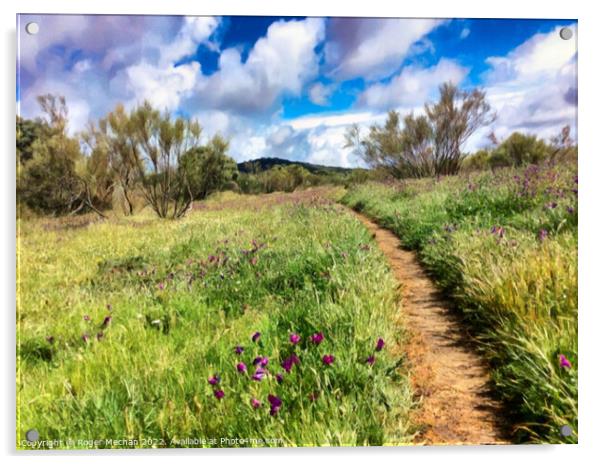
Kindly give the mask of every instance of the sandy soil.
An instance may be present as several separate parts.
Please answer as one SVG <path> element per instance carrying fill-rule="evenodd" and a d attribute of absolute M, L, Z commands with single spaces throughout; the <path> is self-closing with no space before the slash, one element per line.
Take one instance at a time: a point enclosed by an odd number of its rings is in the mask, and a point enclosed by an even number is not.
<path fill-rule="evenodd" d="M 501 404 L 490 396 L 490 380 L 486 364 L 471 345 L 470 339 L 462 324 L 419 263 L 415 253 L 401 249 L 399 239 L 391 232 L 382 228 L 365 216 L 356 213 L 358 217 L 372 233 L 376 242 L 388 260 L 391 268 L 401 285 L 403 318 L 411 334 L 406 353 L 411 365 L 412 383 L 422 402 L 412 418 L 422 429 L 416 439 L 417 444 L 509 444 L 505 432 L 507 428 Z"/>

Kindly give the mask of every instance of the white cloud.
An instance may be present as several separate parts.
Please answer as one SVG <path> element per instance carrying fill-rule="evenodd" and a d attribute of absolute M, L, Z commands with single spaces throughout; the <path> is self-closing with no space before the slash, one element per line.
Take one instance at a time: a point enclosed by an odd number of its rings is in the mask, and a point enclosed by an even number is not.
<path fill-rule="evenodd" d="M 465 27 L 466 28 L 463 28 L 460 34 L 460 39 L 462 39 L 462 40 L 466 38 L 470 35 L 470 29 Z"/>
<path fill-rule="evenodd" d="M 368 87 L 359 97 L 359 105 L 371 108 L 375 108 L 388 110 L 397 107 L 410 108 L 421 105 L 436 96 L 439 86 L 445 82 L 460 83 L 468 73 L 468 69 L 449 59 L 441 59 L 436 65 L 426 68 L 415 66 L 405 66 L 399 74 L 395 76 L 387 83 L 377 83 Z"/>
<path fill-rule="evenodd" d="M 485 74 L 485 84 L 489 101 L 498 113 L 498 118 L 494 126 L 497 135 L 500 139 L 515 131 L 531 132 L 546 138 L 559 132 L 564 125 L 570 125 L 575 135 L 577 112 L 577 83 L 576 38 L 566 41 L 559 37 L 560 26 L 546 34 L 536 34 L 504 57 L 491 57 L 487 61 L 491 66 L 491 70 Z M 572 26 L 575 38 L 577 28 Z"/>
<path fill-rule="evenodd" d="M 151 101 L 157 108 L 173 110 L 179 107 L 181 99 L 189 95 L 194 87 L 200 70 L 199 62 L 192 62 L 184 65 L 176 66 L 170 65 L 164 68 L 150 64 L 145 61 L 127 68 L 125 72 L 128 80 L 128 86 L 134 94 L 130 104 L 135 104 L 147 100 Z"/>
<path fill-rule="evenodd" d="M 170 64 L 181 58 L 195 53 L 199 45 L 205 43 L 215 49 L 215 44 L 211 44 L 208 40 L 220 24 L 219 18 L 209 16 L 204 17 L 185 17 L 183 26 L 174 39 L 164 46 L 161 50 L 161 58 L 160 65 Z"/>
<path fill-rule="evenodd" d="M 334 90 L 334 85 L 325 85 L 320 82 L 317 82 L 310 87 L 308 94 L 311 102 L 317 105 L 324 106 L 328 105 L 330 96 Z"/>
<path fill-rule="evenodd" d="M 210 76 L 199 80 L 195 102 L 215 108 L 231 109 L 243 112 L 260 112 L 270 109 L 282 94 L 299 95 L 305 84 L 318 74 L 318 57 L 314 50 L 324 35 L 324 20 L 320 18 L 310 18 L 299 21 L 281 21 L 273 23 L 269 26 L 266 36 L 257 41 L 249 53 L 247 60 L 243 62 L 240 51 L 235 48 L 230 48 L 223 51 L 219 60 L 219 70 Z"/>
<path fill-rule="evenodd" d="M 413 51 L 419 41 L 444 21 L 433 19 L 409 19 L 385 18 L 381 19 L 345 18 L 332 18 L 329 23 L 325 48 L 325 55 L 326 65 L 332 69 L 331 74 L 339 79 L 347 79 L 357 77 L 363 77 L 369 79 L 375 79 L 385 77 L 396 71 L 402 63 L 404 58 Z"/>

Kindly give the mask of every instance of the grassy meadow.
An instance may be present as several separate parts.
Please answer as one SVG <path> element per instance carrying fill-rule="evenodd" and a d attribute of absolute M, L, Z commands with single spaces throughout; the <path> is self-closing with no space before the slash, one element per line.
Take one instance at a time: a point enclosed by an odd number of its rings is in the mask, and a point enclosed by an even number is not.
<path fill-rule="evenodd" d="M 17 435 L 19 441 L 28 429 L 36 428 L 44 439 L 75 440 L 69 448 L 110 447 L 349 445 L 405 444 L 411 442 L 414 431 L 407 417 L 414 404 L 401 349 L 404 335 L 394 279 L 366 229 L 343 207 L 309 192 L 244 198 L 230 193 L 206 202 L 178 221 L 159 219 L 149 211 L 127 218 L 87 221 L 85 217 L 20 219 L 18 245 L 18 332 Z M 102 438 L 113 439 L 112 443 L 77 442 Z"/>
<path fill-rule="evenodd" d="M 576 163 L 547 163 L 520 168 L 511 168 L 447 177 L 405 181 L 388 185 L 367 184 L 348 191 L 342 202 L 370 216 L 397 234 L 407 248 L 417 250 L 421 260 L 445 292 L 453 297 L 457 307 L 469 322 L 493 368 L 495 390 L 516 414 L 514 440 L 552 443 L 577 441 L 577 233 L 578 213 L 577 202 L 578 184 Z M 568 423 L 575 433 L 569 437 L 562 437 L 557 431 Z"/>

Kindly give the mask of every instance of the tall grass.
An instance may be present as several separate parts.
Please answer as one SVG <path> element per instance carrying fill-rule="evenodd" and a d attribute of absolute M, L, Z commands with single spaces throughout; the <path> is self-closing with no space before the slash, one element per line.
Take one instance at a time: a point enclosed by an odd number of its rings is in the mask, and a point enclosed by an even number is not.
<path fill-rule="evenodd" d="M 29 447 L 21 441 L 28 429 L 37 429 L 42 440 L 64 440 L 58 447 L 244 446 L 401 444 L 411 442 L 413 431 L 407 417 L 413 398 L 403 362 L 390 348 L 403 343 L 394 281 L 380 253 L 371 245 L 368 233 L 351 215 L 328 203 L 298 204 L 287 202 L 262 209 L 222 209 L 194 211 L 181 221 L 166 221 L 143 216 L 68 227 L 49 227 L 47 220 L 23 220 L 20 225 L 18 284 L 18 447 Z M 382 336 L 388 348 L 376 354 L 375 364 L 365 362 Z M 260 366 L 253 363 L 256 357 L 269 358 L 265 373 L 252 380 Z M 294 353 L 300 362 L 291 364 L 288 374 L 282 364 Z M 291 343 L 291 333 L 301 336 L 298 344 Z M 239 372 L 238 363 L 245 363 L 246 372 Z"/>
<path fill-rule="evenodd" d="M 516 441 L 552 442 L 577 442 L 577 172 L 575 164 L 550 164 L 438 179 L 424 179 L 391 185 L 371 184 L 355 188 L 342 199 L 344 203 L 371 216 L 398 235 L 406 247 L 417 250 L 422 261 L 442 288 L 453 298 L 481 341 L 481 346 L 491 362 L 496 390 L 508 403 L 510 412 L 516 413 Z M 565 438 L 558 431 L 564 425 L 570 425 L 575 433 Z"/>

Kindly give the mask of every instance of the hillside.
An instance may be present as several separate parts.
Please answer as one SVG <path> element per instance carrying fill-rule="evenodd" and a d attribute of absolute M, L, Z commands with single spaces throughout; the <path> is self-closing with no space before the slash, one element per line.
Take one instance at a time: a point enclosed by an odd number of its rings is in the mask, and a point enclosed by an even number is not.
<path fill-rule="evenodd" d="M 268 170 L 276 166 L 281 166 L 298 165 L 306 169 L 310 172 L 316 174 L 339 173 L 348 173 L 353 170 L 349 168 L 319 165 L 305 162 L 294 161 L 278 158 L 265 157 L 240 163 L 237 164 L 239 171 L 243 173 L 256 173 Z"/>

